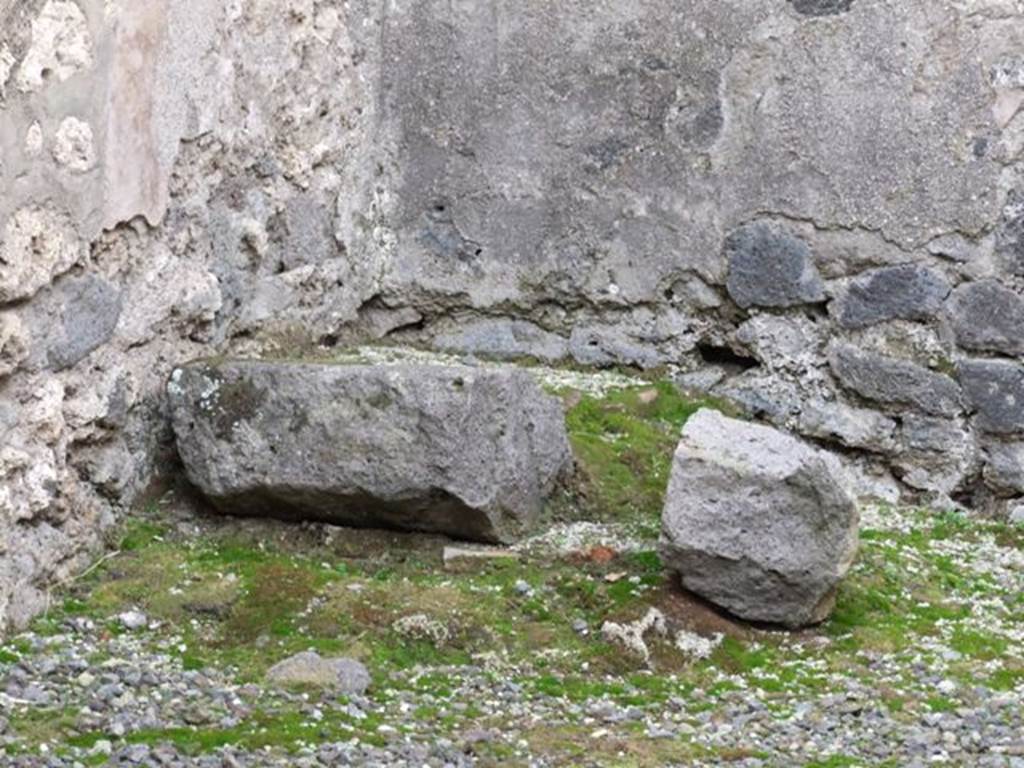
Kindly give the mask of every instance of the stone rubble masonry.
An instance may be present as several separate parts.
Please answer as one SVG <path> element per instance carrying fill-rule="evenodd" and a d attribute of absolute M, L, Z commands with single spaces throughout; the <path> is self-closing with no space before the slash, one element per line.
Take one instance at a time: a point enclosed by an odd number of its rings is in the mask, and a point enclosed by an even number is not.
<path fill-rule="evenodd" d="M 267 0 L 0 0 L 0 624 L 19 625 L 43 607 L 48 587 L 78 570 L 170 450 L 163 386 L 173 366 L 209 354 L 281 352 L 385 339 L 472 354 L 596 365 L 679 366 L 679 375 L 772 421 L 894 472 L 908 490 L 965 495 L 983 485 L 1004 500 L 1022 497 L 1011 447 L 1022 441 L 1020 309 L 1024 300 L 1024 62 L 1024 12 L 1003 1 L 870 3 L 857 0 L 749 0 L 722 14 L 720 0 L 566 3 L 524 0 L 497 17 L 491 2 Z"/>

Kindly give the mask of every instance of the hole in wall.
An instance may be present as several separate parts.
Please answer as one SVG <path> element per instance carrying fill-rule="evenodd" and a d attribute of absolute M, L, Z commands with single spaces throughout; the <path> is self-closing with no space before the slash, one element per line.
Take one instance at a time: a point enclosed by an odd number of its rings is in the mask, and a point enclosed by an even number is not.
<path fill-rule="evenodd" d="M 731 373 L 736 374 L 761 366 L 758 360 L 752 357 L 741 355 L 728 347 L 707 343 L 697 344 L 697 350 L 704 363 L 726 369 Z"/>

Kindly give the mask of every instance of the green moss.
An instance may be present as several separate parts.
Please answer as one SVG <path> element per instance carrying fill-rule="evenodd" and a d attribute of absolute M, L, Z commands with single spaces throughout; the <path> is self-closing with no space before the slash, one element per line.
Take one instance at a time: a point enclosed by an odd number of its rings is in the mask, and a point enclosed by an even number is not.
<path fill-rule="evenodd" d="M 34 748 L 42 744 L 55 745 L 63 743 L 74 730 L 77 713 L 72 709 L 37 708 L 24 710 L 12 713 L 9 718 L 9 732 L 16 734 L 20 740 Z"/>
<path fill-rule="evenodd" d="M 296 614 L 303 610 L 316 593 L 316 580 L 309 570 L 297 566 L 278 563 L 258 567 L 243 598 L 234 607 L 222 631 L 222 642 L 231 646 L 252 642 L 262 635 L 289 636 L 295 632 Z"/>
<path fill-rule="evenodd" d="M 603 398 L 584 396 L 569 410 L 566 421 L 570 439 L 582 473 L 583 501 L 589 518 L 638 521 L 650 525 L 656 522 L 660 514 L 674 450 L 678 442 L 681 429 L 689 417 L 703 407 L 722 408 L 722 403 L 705 400 L 694 400 L 684 397 L 672 383 L 664 381 L 645 387 L 616 391 Z"/>
<path fill-rule="evenodd" d="M 926 706 L 933 712 L 950 712 L 955 710 L 958 706 L 957 702 L 946 697 L 938 696 L 927 697 L 925 701 Z"/>
<path fill-rule="evenodd" d="M 54 634 L 68 615 L 92 616 L 119 632 L 114 616 L 127 606 L 139 606 L 164 627 L 137 636 L 165 653 L 173 632 L 173 651 L 186 669 L 216 668 L 240 681 L 259 681 L 274 662 L 305 648 L 362 659 L 372 670 L 376 703 L 404 701 L 408 690 L 417 693 L 415 714 L 437 733 L 455 736 L 471 727 L 505 727 L 500 713 L 484 723 L 473 705 L 455 710 L 461 665 L 500 664 L 494 678 L 516 682 L 531 694 L 579 703 L 606 696 L 621 705 L 646 706 L 678 697 L 685 721 L 697 723 L 695 714 L 730 704 L 732 690 L 760 697 L 771 711 L 790 717 L 795 698 L 840 691 L 847 678 L 878 687 L 878 701 L 903 720 L 918 717 L 923 706 L 938 710 L 959 704 L 942 696 L 924 700 L 911 670 L 901 679 L 878 681 L 875 654 L 919 655 L 923 636 L 945 637 L 962 658 L 947 665 L 949 679 L 1007 691 L 1024 682 L 1024 664 L 1005 640 L 973 629 L 969 595 L 999 596 L 1017 622 L 1024 619 L 1024 599 L 963 565 L 936 542 L 968 543 L 979 536 L 993 536 L 1004 546 L 1024 546 L 1024 531 L 922 510 L 907 533 L 865 530 L 858 562 L 840 589 L 834 616 L 820 628 L 795 635 L 735 627 L 693 609 L 667 577 L 653 548 L 595 563 L 583 556 L 508 559 L 453 573 L 441 567 L 439 540 L 350 530 L 325 545 L 299 528 L 282 529 L 210 524 L 201 537 L 180 532 L 151 509 L 122 529 L 120 555 L 102 564 L 61 597 L 38 629 Z M 653 536 L 679 429 L 699 406 L 663 383 L 580 400 L 570 409 L 569 424 L 582 468 L 579 491 L 560 512 L 574 519 L 621 521 Z M 252 715 L 234 728 L 183 728 L 131 734 L 128 741 L 170 742 L 194 755 L 230 743 L 249 749 L 293 750 L 298 743 L 354 738 L 378 744 L 377 719 L 354 723 L 326 708 L 323 722 L 302 716 L 302 697 L 254 701 Z M 712 750 L 681 740 L 651 740 L 639 724 L 615 724 L 608 739 L 590 739 L 591 727 L 545 723 L 522 730 L 532 749 L 550 763 L 652 766 L 702 759 L 711 765 L 760 755 L 751 749 Z M 649 637 L 654 675 L 621 649 L 604 642 L 598 630 L 604 621 L 633 621 L 651 605 L 688 628 L 729 634 L 708 660 L 685 658 L 671 643 Z M 36 749 L 43 742 L 89 747 L 104 734 L 77 734 L 62 712 L 11 720 L 26 739 L 15 749 Z M 396 619 L 419 612 L 446 625 L 450 638 L 439 644 L 401 636 L 393 629 Z M 515 764 L 508 744 L 479 744 L 481 764 Z M 33 649 L 18 639 L 0 649 L 0 664 L 14 663 Z M 842 756 L 819 759 L 809 765 L 833 766 L 857 764 Z M 572 624 L 582 618 L 591 632 L 581 635 Z"/>
<path fill-rule="evenodd" d="M 123 552 L 132 552 L 142 549 L 159 541 L 166 532 L 165 526 L 143 519 L 130 519 L 126 525 L 124 533 L 119 542 L 118 549 Z"/>
<path fill-rule="evenodd" d="M 835 755 L 823 759 L 813 760 L 805 764 L 805 768 L 847 768 L 864 765 L 863 761 L 859 759 L 840 755 Z"/>
<path fill-rule="evenodd" d="M 994 672 L 986 679 L 984 678 L 979 681 L 986 685 L 993 690 L 1000 691 L 1009 691 L 1013 690 L 1024 683 L 1024 665 L 1012 666 L 1005 667 Z"/>

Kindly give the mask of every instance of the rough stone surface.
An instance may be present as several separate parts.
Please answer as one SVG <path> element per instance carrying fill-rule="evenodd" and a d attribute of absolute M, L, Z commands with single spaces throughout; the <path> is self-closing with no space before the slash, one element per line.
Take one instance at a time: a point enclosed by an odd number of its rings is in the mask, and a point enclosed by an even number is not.
<path fill-rule="evenodd" d="M 822 621 L 833 607 L 836 587 L 851 564 L 857 547 L 858 515 L 836 458 L 769 427 L 734 420 L 704 409 L 688 421 L 674 459 L 662 522 L 661 556 L 667 565 L 678 571 L 684 586 L 742 618 L 796 627 Z"/>
<path fill-rule="evenodd" d="M 49 0 L 43 7 L 38 17 L 32 22 L 30 46 L 21 64 L 16 80 L 17 89 L 28 93 L 39 90 L 51 80 L 62 82 L 93 64 L 91 38 L 85 16 L 77 3 L 69 0 Z"/>
<path fill-rule="evenodd" d="M 434 342 L 439 349 L 466 352 L 501 359 L 512 359 L 533 356 L 546 361 L 557 361 L 569 356 L 569 345 L 566 340 L 525 321 L 494 319 L 484 319 L 479 321 L 463 324 L 449 331 L 438 334 Z"/>
<path fill-rule="evenodd" d="M 0 312 L 0 378 L 10 375 L 26 360 L 29 354 L 29 339 L 23 324 L 16 314 L 8 312 Z"/>
<path fill-rule="evenodd" d="M 1012 524 L 1019 525 L 1024 525 L 1024 502 L 1013 504 L 1008 508 L 1008 519 Z"/>
<path fill-rule="evenodd" d="M 363 664 L 351 658 L 324 658 L 314 651 L 305 651 L 283 660 L 269 669 L 266 676 L 268 681 L 280 685 L 303 685 L 330 689 L 338 693 L 349 695 L 365 693 L 371 682 L 370 673 Z"/>
<path fill-rule="evenodd" d="M 30 207 L 19 210 L 7 221 L 0 244 L 0 302 L 10 302 L 15 300 L 29 298 L 52 281 L 55 277 L 71 268 L 82 255 L 77 239 L 66 222 L 59 216 L 45 209 Z"/>
<path fill-rule="evenodd" d="M 955 381 L 946 375 L 934 372 L 912 362 L 890 358 L 845 344 L 834 344 L 830 350 L 829 361 L 832 371 L 842 385 L 866 399 L 889 405 L 916 409 L 928 414 L 940 416 L 950 416 L 958 414 L 962 409 L 960 389 Z"/>
<path fill-rule="evenodd" d="M 730 235 L 726 243 L 726 251 L 729 263 L 727 286 L 730 295 L 740 307 L 762 306 L 767 307 L 785 307 L 822 301 L 825 297 L 823 284 L 813 262 L 810 249 L 804 241 L 784 229 L 760 222 L 744 227 Z"/>
<path fill-rule="evenodd" d="M 383 526 L 444 533 L 461 538 L 490 541 L 513 540 L 535 523 L 543 501 L 571 460 L 559 401 L 543 394 L 528 374 L 517 370 L 412 365 L 391 367 L 241 362 L 198 363 L 176 370 L 168 386 L 176 442 L 190 480 L 222 510 L 240 514 L 308 517 L 363 526 Z"/>
<path fill-rule="evenodd" d="M 896 447 L 895 434 L 897 427 L 896 421 L 875 411 L 851 407 L 838 403 L 819 401 L 806 403 L 800 414 L 799 421 L 799 431 L 809 436 L 828 440 L 852 448 L 857 448 L 878 453 L 891 452 Z"/>
<path fill-rule="evenodd" d="M 1000 353 L 1017 356 L 1024 355 L 1024 335 L 1021 331 L 1024 326 L 1024 297 L 1018 292 L 1006 288 L 994 279 L 961 285 L 954 293 L 949 307 L 958 344 L 966 349 Z"/>
<path fill-rule="evenodd" d="M 942 275 L 931 269 L 917 265 L 904 265 L 875 270 L 852 281 L 846 291 L 833 308 L 837 321 L 841 327 L 849 329 L 863 328 L 877 323 L 895 319 L 924 321 L 936 316 L 950 292 L 950 285 Z"/>
<path fill-rule="evenodd" d="M 962 486 L 966 478 L 976 472 L 978 455 L 975 442 L 959 419 L 939 418 L 914 414 L 903 414 L 898 435 L 898 445 L 893 462 L 904 483 L 921 491 L 935 491 L 949 495 Z"/>
<path fill-rule="evenodd" d="M 57 162 L 71 171 L 79 173 L 83 173 L 93 168 L 96 162 L 93 132 L 89 124 L 71 116 L 62 121 L 55 136 L 53 152 Z"/>
<path fill-rule="evenodd" d="M 795 10 L 799 13 L 808 16 L 828 16 L 841 14 L 850 10 L 853 4 L 853 0 L 790 0 Z"/>
<path fill-rule="evenodd" d="M 923 307 L 887 309 L 887 322 L 845 328 L 834 315 L 852 281 L 911 264 L 969 296 L 975 282 L 1024 291 L 1024 79 L 1022 10 L 1011 0 L 871 2 L 856 0 L 749 0 L 684 0 L 488 3 L 267 0 L 0 0 L 0 435 L 0 508 L 0 547 L 18 556 L 0 560 L 0 616 L 21 621 L 43 607 L 48 586 L 78 570 L 116 511 L 130 506 L 167 450 L 162 389 L 174 364 L 216 353 L 280 353 L 382 340 L 492 356 L 560 360 L 589 365 L 673 366 L 722 395 L 735 394 L 750 411 L 904 472 L 893 452 L 869 447 L 886 418 L 950 412 L 945 382 L 910 399 L 870 399 L 832 377 L 824 347 L 831 340 L 943 375 L 969 354 L 1016 355 L 1011 308 L 956 335 Z M 111 334 L 90 301 L 63 315 L 48 302 L 70 278 L 103 280 L 123 305 Z M 955 420 L 956 445 L 980 441 L 979 419 Z M 950 481 L 924 450 L 907 456 L 926 463 L 922 483 Z M 987 477 L 983 467 L 958 481 L 965 497 Z M 93 338 L 72 355 L 47 355 L 76 337 Z M 80 333 L 71 311 L 90 320 Z"/>
<path fill-rule="evenodd" d="M 993 489 L 1000 493 L 1011 496 L 1024 495 L 1024 442 L 992 442 L 985 446 L 987 461 L 985 469 L 985 479 Z"/>
<path fill-rule="evenodd" d="M 1007 434 L 1024 433 L 1024 365 L 1004 361 L 968 360 L 959 365 L 958 372 L 967 400 L 977 413 L 977 422 L 983 431 L 995 434 Z"/>
<path fill-rule="evenodd" d="M 118 324 L 123 305 L 121 290 L 95 274 L 62 278 L 33 305 L 29 321 L 30 326 L 37 329 L 35 348 L 41 359 L 40 363 L 56 371 L 70 368 L 111 339 Z"/>

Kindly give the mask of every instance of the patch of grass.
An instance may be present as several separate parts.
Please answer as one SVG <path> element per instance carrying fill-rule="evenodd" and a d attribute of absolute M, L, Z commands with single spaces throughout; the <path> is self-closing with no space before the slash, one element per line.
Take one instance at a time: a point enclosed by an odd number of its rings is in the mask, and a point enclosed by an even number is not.
<path fill-rule="evenodd" d="M 671 382 L 661 381 L 646 387 L 616 391 L 603 398 L 584 396 L 567 414 L 567 428 L 581 472 L 588 517 L 609 520 L 638 520 L 647 524 L 656 521 L 661 511 L 672 458 L 681 430 L 687 419 L 703 407 L 723 407 L 722 403 L 706 400 L 694 400 L 683 396 Z"/>
<path fill-rule="evenodd" d="M 855 766 L 861 766 L 865 765 L 863 761 L 856 758 L 840 755 L 834 755 L 827 758 L 813 760 L 805 764 L 803 768 L 851 768 Z"/>
<path fill-rule="evenodd" d="M 144 519 L 134 518 L 126 524 L 125 529 L 118 546 L 119 550 L 123 552 L 133 552 L 144 548 L 155 542 L 160 541 L 166 532 L 166 528 L 160 524 Z"/>
<path fill-rule="evenodd" d="M 953 711 L 959 706 L 957 702 L 949 698 L 941 696 L 931 696 L 926 699 L 925 703 L 932 712 L 949 712 Z"/>
<path fill-rule="evenodd" d="M 684 738 L 654 740 L 646 738 L 642 732 L 631 734 L 627 733 L 595 737 L 584 727 L 573 725 L 541 725 L 524 733 L 524 737 L 534 753 L 547 756 L 549 765 L 556 766 L 600 765 L 612 768 L 657 768 L 670 764 L 689 764 L 696 757 L 701 755 L 702 749 Z"/>
<path fill-rule="evenodd" d="M 1004 692 L 1013 690 L 1024 683 L 1024 665 L 1006 665 L 1002 668 L 992 673 L 990 677 L 986 680 L 977 681 L 983 683 L 993 690 Z"/>
<path fill-rule="evenodd" d="M 35 746 L 43 744 L 56 745 L 63 743 L 74 730 L 76 718 L 76 712 L 70 709 L 36 708 L 13 713 L 9 718 L 9 731 L 18 735 L 23 741 Z"/>
<path fill-rule="evenodd" d="M 273 563 L 258 567 L 245 594 L 234 607 L 223 628 L 222 641 L 228 645 L 236 645 L 252 642 L 262 635 L 289 636 L 295 632 L 295 614 L 303 610 L 316 593 L 315 578 L 308 569 L 293 565 Z"/>

